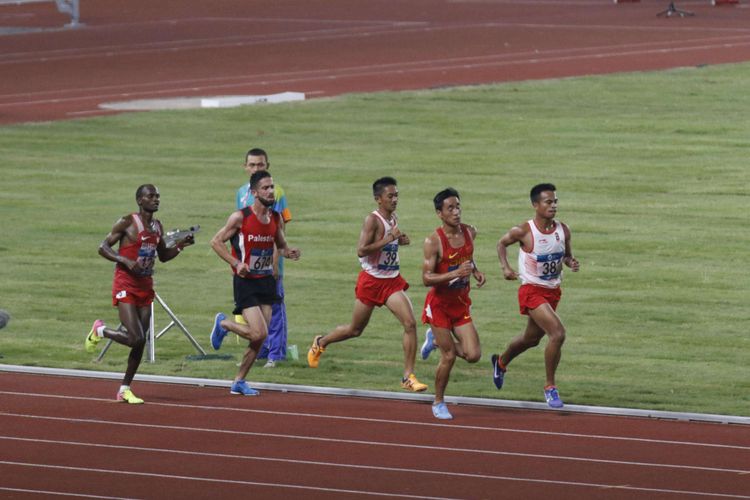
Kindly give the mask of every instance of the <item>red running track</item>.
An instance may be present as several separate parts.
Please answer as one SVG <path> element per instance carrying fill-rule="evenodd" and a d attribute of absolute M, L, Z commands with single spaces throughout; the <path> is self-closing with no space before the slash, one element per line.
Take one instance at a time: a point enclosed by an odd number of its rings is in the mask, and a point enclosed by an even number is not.
<path fill-rule="evenodd" d="M 49 2 L 0 7 L 0 123 L 65 119 L 113 113 L 99 108 L 101 103 L 166 97 L 274 93 L 293 90 L 314 97 L 345 93 L 409 89 L 645 70 L 746 61 L 750 60 L 750 5 L 712 7 L 709 0 L 683 0 L 677 4 L 697 14 L 688 18 L 656 18 L 656 13 L 666 7 L 667 0 L 645 0 L 636 3 L 616 4 L 609 0 L 226 0 L 210 2 L 199 0 L 101 0 L 81 2 L 81 20 L 86 25 L 78 29 L 60 29 L 67 19 Z M 3 26 L 47 27 L 45 31 L 3 34 Z"/>
<path fill-rule="evenodd" d="M 141 406 L 113 402 L 116 381 L 0 372 L 0 497 L 43 498 L 59 494 L 105 498 L 364 498 L 382 496 L 391 498 L 656 499 L 697 498 L 750 498 L 750 427 L 573 414 L 556 411 L 528 411 L 453 405 L 455 420 L 444 423 L 434 420 L 427 403 L 284 393 L 266 391 L 258 398 L 231 396 L 227 389 L 137 382 L 137 393 L 148 402 Z"/>

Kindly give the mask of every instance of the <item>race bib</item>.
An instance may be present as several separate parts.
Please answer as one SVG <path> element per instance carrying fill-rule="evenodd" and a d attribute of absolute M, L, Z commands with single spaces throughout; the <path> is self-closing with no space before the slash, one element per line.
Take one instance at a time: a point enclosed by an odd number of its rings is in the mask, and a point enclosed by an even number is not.
<path fill-rule="evenodd" d="M 273 272 L 273 248 L 261 249 L 255 248 L 251 250 L 249 264 L 249 268 L 250 274 L 263 276 L 266 275 L 271 275 Z"/>
<path fill-rule="evenodd" d="M 377 266 L 378 269 L 384 271 L 395 271 L 399 270 L 398 244 L 391 243 L 383 247 L 380 253 L 379 260 Z"/>
<path fill-rule="evenodd" d="M 467 277 L 457 278 L 453 279 L 448 282 L 448 288 L 455 289 L 460 289 L 465 288 L 470 285 L 470 280 L 468 276 Z M 459 264 L 451 266 L 448 267 L 448 272 L 455 270 L 461 265 Z"/>
<path fill-rule="evenodd" d="M 139 276 L 149 276 L 153 275 L 156 255 L 156 245 L 147 245 L 143 244 L 139 250 L 137 259 L 137 263 L 140 269 L 138 273 Z"/>
<path fill-rule="evenodd" d="M 551 280 L 559 278 L 562 271 L 564 253 L 560 252 L 561 253 L 556 253 L 544 255 L 538 255 L 536 263 L 536 276 L 543 280 Z"/>

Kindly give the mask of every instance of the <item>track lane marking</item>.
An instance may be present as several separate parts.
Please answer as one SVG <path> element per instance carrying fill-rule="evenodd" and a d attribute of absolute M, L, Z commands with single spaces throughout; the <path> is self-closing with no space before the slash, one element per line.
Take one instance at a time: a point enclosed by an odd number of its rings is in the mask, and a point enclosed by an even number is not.
<path fill-rule="evenodd" d="M 501 478 L 500 476 L 449 471 L 440 471 L 412 468 L 408 469 L 370 465 L 317 461 L 236 455 L 221 453 L 134 446 L 119 445 L 73 441 L 53 440 L 0 435 L 0 440 L 13 441 L 33 442 L 74 446 L 82 446 L 178 454 L 263 461 L 292 463 L 299 464 L 376 470 L 392 472 L 417 472 L 426 474 L 449 475 L 460 477 L 491 479 Z M 528 458 L 537 458 L 555 460 L 588 462 L 609 465 L 622 465 L 667 468 L 745 475 L 750 471 L 739 469 L 729 469 L 671 464 L 663 464 L 614 460 L 592 459 L 566 456 L 496 451 L 492 450 L 492 454 Z M 452 449 L 448 447 L 447 451 L 477 452 L 482 454 L 482 450 Z M 443 449 L 438 447 L 415 445 L 405 445 L 399 447 L 406 447 Z M 359 442 L 358 444 L 379 444 L 379 442 Z M 278 435 L 260 433 L 258 434 L 278 437 Z M 388 446 L 388 442 L 381 445 Z"/>
<path fill-rule="evenodd" d="M 173 408 L 198 409 L 202 410 L 265 414 L 274 416 L 278 415 L 307 418 L 315 418 L 376 423 L 380 423 L 440 428 L 451 428 L 478 431 L 503 432 L 521 434 L 542 435 L 605 440 L 701 447 L 750 451 L 750 446 L 724 444 L 689 441 L 682 441 L 635 437 L 589 434 L 497 427 L 475 426 L 459 424 L 443 424 L 439 423 L 381 419 L 366 417 L 356 417 L 343 415 L 325 415 L 312 413 L 242 408 L 174 403 L 147 402 L 149 406 L 159 406 Z M 39 397 L 113 403 L 111 399 L 53 394 L 40 394 L 22 393 L 10 391 L 0 391 L 0 394 L 13 395 L 23 397 Z M 35 415 L 19 414 L 0 410 L 0 415 L 35 417 Z M 61 417 L 52 417 L 38 416 L 38 418 L 63 418 Z"/>
<path fill-rule="evenodd" d="M 394 498 L 404 498 L 434 500 L 460 500 L 455 498 L 404 494 L 399 493 L 366 491 L 311 486 L 307 485 L 283 484 L 253 481 L 177 475 L 171 474 L 163 474 L 141 471 L 125 471 L 109 469 L 39 464 L 24 462 L 0 461 L 0 465 L 5 465 L 46 469 L 64 470 L 68 471 L 107 474 L 164 479 L 175 479 L 181 481 L 211 482 L 225 484 L 233 484 L 247 486 L 260 486 L 285 489 L 308 490 L 366 496 L 374 496 Z"/>
<path fill-rule="evenodd" d="M 227 484 L 234 484 L 310 490 L 363 495 L 438 500 L 454 500 L 447 497 L 437 497 L 378 492 L 366 492 L 354 490 L 318 487 L 303 485 L 270 483 L 189 476 L 184 476 L 135 471 L 124 471 L 108 469 L 95 469 L 78 467 L 38 464 L 22 462 L 0 461 L 0 465 L 9 465 L 27 467 L 57 469 L 81 472 L 93 472 L 97 473 L 175 479 L 186 481 L 216 482 Z M 729 494 L 660 488 L 635 487 L 628 485 L 608 485 L 593 483 L 569 481 L 520 478 L 509 476 L 498 476 L 498 478 L 507 481 L 592 488 L 601 489 L 611 489 L 652 493 L 663 493 L 681 495 L 702 496 L 724 498 L 750 499 L 748 495 Z"/>
<path fill-rule="evenodd" d="M 386 448 L 424 450 L 473 455 L 510 456 L 558 461 L 605 464 L 610 465 L 625 465 L 637 467 L 694 470 L 740 474 L 748 471 L 742 470 L 724 469 L 685 465 L 599 459 L 557 455 L 550 455 L 455 447 L 431 445 L 425 445 L 379 441 L 361 440 L 302 435 L 295 435 L 284 433 L 259 432 L 225 429 L 208 429 L 201 427 L 195 427 L 159 424 L 147 424 L 135 422 L 117 422 L 92 419 L 86 419 L 15 414 L 0 412 L 0 415 L 37 420 L 48 420 L 75 423 L 133 427 L 184 432 L 201 432 L 211 434 L 227 434 L 257 437 L 352 445 L 363 446 L 374 446 Z"/>

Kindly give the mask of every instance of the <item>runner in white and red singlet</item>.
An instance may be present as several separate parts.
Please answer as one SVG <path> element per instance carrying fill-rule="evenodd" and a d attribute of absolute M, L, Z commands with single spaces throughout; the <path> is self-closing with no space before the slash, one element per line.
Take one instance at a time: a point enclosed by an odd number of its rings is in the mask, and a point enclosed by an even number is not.
<path fill-rule="evenodd" d="M 383 177 L 373 182 L 373 196 L 379 208 L 367 216 L 362 227 L 357 247 L 357 252 L 362 269 L 359 275 L 355 289 L 355 304 L 351 322 L 337 327 L 325 336 L 319 335 L 314 338 L 307 355 L 308 365 L 312 368 L 318 367 L 320 357 L 329 344 L 346 340 L 361 335 L 368 323 L 375 307 L 386 306 L 403 325 L 404 370 L 400 386 L 407 391 L 421 392 L 427 389 L 427 385 L 419 382 L 414 373 L 415 358 L 417 346 L 416 325 L 411 302 L 405 292 L 410 287 L 400 274 L 400 268 L 398 250 L 400 245 L 408 245 L 410 241 L 407 235 L 399 229 L 396 211 L 398 200 L 397 181 L 391 177 Z"/>
<path fill-rule="evenodd" d="M 555 219 L 558 203 L 554 184 L 538 184 L 531 189 L 530 198 L 535 211 L 535 218 L 512 228 L 500 238 L 497 247 L 499 259 L 505 280 L 522 280 L 518 295 L 521 314 L 529 316 L 524 332 L 512 340 L 502 355 L 492 355 L 493 380 L 498 390 L 502 387 L 507 366 L 514 358 L 528 349 L 537 346 L 544 335 L 548 335 L 548 342 L 544 352 L 546 375 L 544 394 L 548 405 L 554 408 L 562 407 L 563 403 L 556 386 L 555 377 L 566 332 L 561 320 L 555 311 L 561 296 L 560 283 L 564 264 L 574 272 L 579 271 L 579 261 L 572 255 L 570 230 L 567 225 Z M 514 271 L 507 260 L 507 247 L 520 242 L 518 261 L 519 272 Z"/>
<path fill-rule="evenodd" d="M 155 296 L 152 277 L 156 258 L 163 262 L 169 261 L 178 255 L 184 247 L 195 243 L 192 234 L 173 247 L 168 249 L 162 237 L 163 229 L 159 220 L 153 218 L 153 214 L 159 209 L 160 193 L 154 185 L 146 184 L 139 187 L 136 192 L 136 201 L 140 208 L 139 212 L 127 215 L 118 220 L 99 247 L 99 254 L 106 259 L 116 263 L 112 292 L 112 304 L 118 308 L 121 327 L 117 329 L 108 328 L 102 320 L 96 320 L 86 338 L 85 347 L 88 352 L 93 352 L 97 343 L 105 337 L 131 348 L 126 371 L 120 388 L 116 400 L 139 405 L 143 400 L 135 396 L 130 389 L 130 384 L 141 362 L 146 341 L 146 333 L 150 327 L 151 305 Z M 117 252 L 111 247 L 119 242 L 119 248 Z"/>

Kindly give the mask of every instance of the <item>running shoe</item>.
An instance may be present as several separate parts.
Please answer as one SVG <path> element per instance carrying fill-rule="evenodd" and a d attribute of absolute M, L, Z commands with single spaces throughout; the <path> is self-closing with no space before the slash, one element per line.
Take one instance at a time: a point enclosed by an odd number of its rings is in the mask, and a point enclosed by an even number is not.
<path fill-rule="evenodd" d="M 402 379 L 401 385 L 403 389 L 414 392 L 421 392 L 425 391 L 428 387 L 426 384 L 422 383 L 416 378 L 415 374 L 411 373 L 406 379 Z"/>
<path fill-rule="evenodd" d="M 101 341 L 101 337 L 98 336 L 97 331 L 98 328 L 104 326 L 104 322 L 98 318 L 93 324 L 91 330 L 87 335 L 85 341 L 85 350 L 90 353 L 93 353 L 97 344 Z"/>
<path fill-rule="evenodd" d="M 558 390 L 555 386 L 550 386 L 546 388 L 545 387 L 544 392 L 545 398 L 548 405 L 553 408 L 559 408 L 563 407 L 563 402 L 560 398 Z"/>
<path fill-rule="evenodd" d="M 421 356 L 423 360 L 427 360 L 431 353 L 436 347 L 434 340 L 434 335 L 430 327 L 426 331 L 425 340 L 421 348 Z"/>
<path fill-rule="evenodd" d="M 245 380 L 240 380 L 233 383 L 230 389 L 230 394 L 249 396 L 256 396 L 260 394 L 259 391 L 255 390 L 248 386 Z"/>
<path fill-rule="evenodd" d="M 503 385 L 504 381 L 504 377 L 506 370 L 500 367 L 499 362 L 499 354 L 495 354 L 491 356 L 491 361 L 493 368 L 493 381 L 497 389 L 501 389 Z"/>
<path fill-rule="evenodd" d="M 310 368 L 317 368 L 319 363 L 319 359 L 321 355 L 325 350 L 324 348 L 320 346 L 319 342 L 323 335 L 317 335 L 314 339 L 310 348 L 308 352 L 307 357 L 308 364 Z"/>
<path fill-rule="evenodd" d="M 134 395 L 132 391 L 129 389 L 118 393 L 116 398 L 118 402 L 125 402 L 129 404 L 143 404 L 144 400 L 139 398 Z"/>
<path fill-rule="evenodd" d="M 276 367 L 276 361 L 272 360 L 273 359 L 268 359 L 268 360 L 263 367 L 264 368 L 272 368 Z"/>
<path fill-rule="evenodd" d="M 432 405 L 432 412 L 435 418 L 443 420 L 448 420 L 453 419 L 452 415 L 449 411 L 446 404 L 443 402 L 435 404 Z"/>
<path fill-rule="evenodd" d="M 211 344 L 214 350 L 219 350 L 221 346 L 223 340 L 227 334 L 227 330 L 221 327 L 221 321 L 227 317 L 222 313 L 220 312 L 216 314 L 214 323 L 213 328 L 211 332 L 210 337 Z"/>

